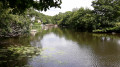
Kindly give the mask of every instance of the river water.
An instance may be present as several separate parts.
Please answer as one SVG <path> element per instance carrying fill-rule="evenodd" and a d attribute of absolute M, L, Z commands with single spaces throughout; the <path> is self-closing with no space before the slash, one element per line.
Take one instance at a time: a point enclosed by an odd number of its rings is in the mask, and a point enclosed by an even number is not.
<path fill-rule="evenodd" d="M 93 33 L 81 32 L 76 32 L 72 30 L 56 28 L 52 28 L 54 29 L 44 30 L 33 35 L 20 37 L 10 38 L 6 38 L 1 39 L 0 48 L 2 51 L 2 49 L 7 47 L 10 45 L 29 45 L 35 47 L 41 47 L 39 48 L 43 50 L 41 52 L 39 55 L 32 57 L 23 58 L 22 60 L 8 60 L 12 57 L 8 56 L 6 53 L 7 57 L 3 59 L 3 57 L 1 56 L 0 57 L 0 67 L 120 67 L 120 34 L 114 34 L 114 35 L 110 33 L 108 34 Z M 5 52 L 1 52 L 0 55 L 1 55 Z M 12 58 L 12 59 L 16 59 L 16 57 Z M 5 61 L 3 60 L 6 59 L 8 59 Z"/>

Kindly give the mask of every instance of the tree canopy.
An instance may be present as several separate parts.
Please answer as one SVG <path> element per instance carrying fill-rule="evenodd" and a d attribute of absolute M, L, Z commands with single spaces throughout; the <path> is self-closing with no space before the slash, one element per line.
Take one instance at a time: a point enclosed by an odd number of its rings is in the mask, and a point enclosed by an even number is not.
<path fill-rule="evenodd" d="M 2 2 L 4 8 L 12 8 L 13 10 L 13 12 L 23 12 L 28 8 L 32 7 L 38 10 L 43 11 L 44 10 L 45 11 L 50 8 L 52 7 L 56 7 L 54 8 L 59 7 L 60 9 L 61 2 L 62 4 L 61 0 L 0 0 L 0 2 Z"/>
<path fill-rule="evenodd" d="M 93 5 L 94 10 L 87 9 L 81 8 L 79 10 L 75 8 L 74 8 L 72 12 L 59 13 L 59 14 L 54 16 L 53 19 L 54 17 L 55 22 L 61 26 L 66 27 L 73 28 L 80 31 L 98 32 L 119 32 L 120 30 L 120 0 L 94 0 L 92 3 L 92 7 Z"/>
<path fill-rule="evenodd" d="M 92 6 L 94 7 L 94 11 L 97 15 L 104 16 L 104 19 L 107 20 L 112 20 L 119 16 L 120 14 L 120 0 L 96 0 L 92 2 Z"/>

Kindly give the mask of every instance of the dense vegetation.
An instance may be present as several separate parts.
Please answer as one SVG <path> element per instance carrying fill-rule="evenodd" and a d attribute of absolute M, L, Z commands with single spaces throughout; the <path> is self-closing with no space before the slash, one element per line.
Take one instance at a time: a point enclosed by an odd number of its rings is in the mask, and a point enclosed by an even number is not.
<path fill-rule="evenodd" d="M 62 4 L 61 0 L 0 0 L 0 1 L 3 5 L 5 10 L 7 8 L 12 8 L 12 10 L 13 8 L 12 13 L 19 13 L 23 12 L 27 9 L 31 7 L 35 8 L 35 9 L 43 11 L 44 10 L 45 11 L 50 8 L 53 7 L 59 7 L 60 9 L 61 2 Z"/>
<path fill-rule="evenodd" d="M 86 8 L 75 9 L 72 11 L 68 11 L 64 13 L 60 13 L 57 15 L 56 15 L 53 17 L 55 21 L 53 22 L 56 23 L 61 26 L 68 27 L 81 31 L 97 32 L 119 32 L 120 30 L 120 24 L 119 26 L 120 18 L 120 0 L 96 0 L 92 2 L 92 7 L 93 5 L 94 10 L 86 9 L 88 8 L 84 9 Z"/>
<path fill-rule="evenodd" d="M 12 13 L 10 13 L 12 9 L 11 8 L 3 9 L 3 7 L 1 3 L 0 4 L 0 10 L 1 8 L 0 13 L 0 36 L 7 36 L 5 37 L 10 36 L 16 36 L 20 35 L 24 32 L 28 32 L 27 31 L 29 27 L 28 25 L 29 25 L 28 21 L 29 23 L 29 19 L 24 15 L 10 14 Z"/>
<path fill-rule="evenodd" d="M 35 0 L 37 1 L 33 0 L 1 0 L 0 3 L 0 37 L 9 37 L 18 36 L 27 32 L 29 32 L 30 26 L 30 24 L 35 24 L 38 20 L 39 18 L 43 23 L 47 23 L 52 21 L 50 19 L 52 18 L 49 16 L 47 16 L 43 14 L 36 11 L 35 9 L 42 11 L 44 10 L 45 11 L 50 8 L 53 7 L 59 7 L 60 9 L 61 0 Z M 31 20 L 34 16 L 35 20 L 34 18 L 33 21 Z"/>
<path fill-rule="evenodd" d="M 38 20 L 40 20 L 42 24 L 52 23 L 53 19 L 52 21 L 52 16 L 49 16 L 44 14 L 37 11 L 32 8 L 30 8 L 30 10 L 29 8 L 27 12 L 26 12 L 28 16 L 30 19 L 34 17 L 35 18 L 32 23 L 33 23 L 33 24 L 38 22 Z"/>
<path fill-rule="evenodd" d="M 75 8 L 71 11 L 66 11 L 68 12 L 62 13 L 60 12 L 59 14 L 52 17 L 50 16 L 45 15 L 36 10 L 37 9 L 41 11 L 45 10 L 45 11 L 51 7 L 59 7 L 60 9 L 61 0 L 38 0 L 40 1 L 29 0 L 23 1 L 25 0 L 4 0 L 6 1 L 2 0 L 0 2 L 0 36 L 7 37 L 11 37 L 20 35 L 24 33 L 29 32 L 30 26 L 32 24 L 49 24 L 49 23 L 53 24 L 57 24 L 62 27 L 67 27 L 75 29 L 81 31 L 98 32 L 119 32 L 120 30 L 120 0 L 96 0 L 92 2 L 92 7 L 93 5 L 94 10 L 93 10 L 86 8 Z M 37 22 L 40 21 L 40 23 Z"/>

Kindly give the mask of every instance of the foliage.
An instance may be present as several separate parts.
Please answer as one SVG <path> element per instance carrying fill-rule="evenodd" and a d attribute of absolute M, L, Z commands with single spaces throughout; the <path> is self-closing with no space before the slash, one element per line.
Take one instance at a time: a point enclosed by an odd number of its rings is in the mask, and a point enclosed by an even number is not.
<path fill-rule="evenodd" d="M 93 32 L 119 32 L 120 34 L 120 23 L 116 23 L 114 27 L 112 27 L 100 29 L 93 30 Z"/>
<path fill-rule="evenodd" d="M 108 27 L 112 27 L 111 23 L 112 25 L 114 21 L 115 22 L 116 22 L 116 18 L 120 16 L 120 0 L 96 0 L 92 2 L 92 7 L 93 5 L 94 10 L 93 10 L 96 15 L 97 15 L 97 19 L 96 19 L 99 23 L 100 21 L 101 27 L 105 27 L 103 28 Z"/>
<path fill-rule="evenodd" d="M 68 11 L 64 13 L 60 13 L 57 15 L 56 15 L 53 17 L 54 21 L 55 22 L 60 26 L 72 28 L 76 29 L 80 31 L 98 32 L 119 32 L 120 28 L 119 30 L 120 26 L 119 26 L 115 24 L 119 24 L 120 20 L 120 1 L 118 0 L 96 0 L 92 2 L 92 7 L 93 5 L 94 10 L 86 9 L 82 8 L 76 9 L 78 8 L 74 8 L 72 12 L 70 11 Z"/>
<path fill-rule="evenodd" d="M 37 12 L 34 10 L 35 9 L 42 11 L 44 10 L 45 11 L 50 8 L 52 7 L 56 7 L 54 8 L 59 7 L 60 9 L 61 2 L 62 4 L 61 0 L 0 0 L 0 38 L 1 36 L 4 37 L 11 37 L 21 35 L 21 34 L 29 31 L 29 26 L 31 22 L 30 19 L 31 21 L 31 17 L 27 16 L 29 15 L 31 16 L 35 15 L 37 18 L 38 19 L 42 19 L 42 22 L 47 23 L 51 22 L 51 18 L 50 16 L 46 16 L 43 14 L 39 14 L 41 13 Z M 29 10 L 31 9 L 28 9 L 32 7 L 33 8 L 35 8 L 33 9 Z M 30 10 L 30 12 L 28 11 Z M 48 18 L 50 19 L 47 19 Z"/>
<path fill-rule="evenodd" d="M 43 11 L 44 10 L 45 11 L 50 8 L 53 7 L 59 7 L 60 9 L 61 2 L 62 4 L 61 0 L 0 0 L 0 2 L 4 3 L 3 4 L 3 6 L 6 10 L 6 8 L 12 8 L 13 10 L 13 12 L 18 13 L 23 12 L 27 9 L 31 7 L 35 8 L 35 9 Z"/>
<path fill-rule="evenodd" d="M 38 20 L 42 21 L 40 22 L 44 24 L 51 23 L 52 23 L 52 17 L 47 15 L 44 15 L 44 14 L 37 11 L 32 8 L 31 8 L 27 10 L 26 13 L 30 19 L 33 17 L 35 17 L 35 22 L 34 20 L 33 24 L 38 22 Z"/>
<path fill-rule="evenodd" d="M 1 12 L 0 17 L 0 33 L 1 31 L 0 36 L 8 36 L 6 37 L 11 36 L 16 36 L 20 35 L 25 32 L 29 31 L 29 24 L 30 20 L 25 16 L 21 15 L 17 15 L 16 13 L 16 15 L 8 13 L 13 9 L 7 8 L 9 9 L 4 9 L 0 10 L 0 14 Z"/>
<path fill-rule="evenodd" d="M 78 30 L 85 31 L 90 31 L 94 29 L 96 29 L 97 23 L 95 22 L 95 18 L 96 19 L 94 14 L 92 10 L 88 9 L 80 8 L 79 10 L 71 12 L 71 11 L 66 12 L 62 14 L 62 13 L 57 15 L 53 17 L 54 19 L 57 23 L 58 24 L 61 26 L 65 26 L 73 28 Z M 56 19 L 57 17 L 58 15 L 58 19 Z"/>
<path fill-rule="evenodd" d="M 41 13 L 40 13 L 34 9 L 33 8 L 27 9 L 24 13 L 20 14 L 14 14 L 12 13 L 14 9 L 10 8 L 6 8 L 2 7 L 4 6 L 2 2 L 0 2 L 0 10 L 1 8 L 0 13 L 0 37 L 9 37 L 18 36 L 27 32 L 29 32 L 30 28 L 30 24 L 32 23 L 36 25 L 36 24 L 40 26 L 41 23 L 45 24 L 48 23 L 52 23 L 52 17 L 50 16 L 45 15 Z M 31 18 L 34 17 L 35 17 L 35 21 L 33 22 L 31 22 Z M 40 23 L 38 23 L 38 20 L 42 22 Z"/>
<path fill-rule="evenodd" d="M 104 17 L 105 20 L 112 20 L 110 21 L 114 20 L 114 18 L 118 17 L 120 14 L 120 0 L 95 0 L 97 1 L 93 1 L 92 5 L 94 8 L 95 15 L 96 14 Z"/>

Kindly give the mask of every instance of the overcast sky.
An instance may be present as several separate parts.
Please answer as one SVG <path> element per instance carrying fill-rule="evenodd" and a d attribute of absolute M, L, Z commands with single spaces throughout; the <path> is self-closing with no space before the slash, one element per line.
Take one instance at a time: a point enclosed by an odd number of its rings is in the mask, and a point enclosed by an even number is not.
<path fill-rule="evenodd" d="M 51 15 L 52 16 L 58 14 L 60 12 L 72 11 L 73 8 L 80 8 L 81 7 L 93 9 L 91 5 L 93 3 L 90 3 L 94 0 L 62 0 L 61 9 L 59 8 L 51 8 L 51 9 L 46 11 L 45 13 L 43 10 L 42 14 L 43 13 L 47 15 Z"/>

